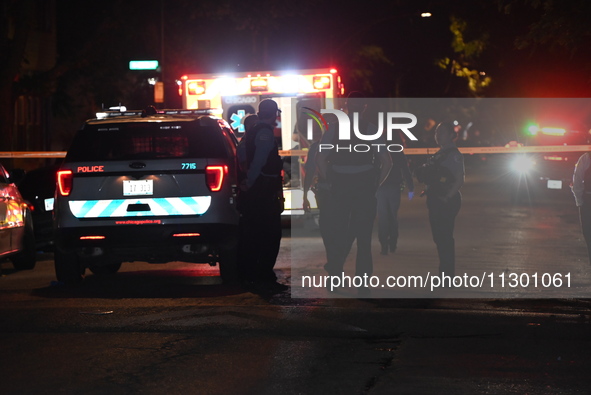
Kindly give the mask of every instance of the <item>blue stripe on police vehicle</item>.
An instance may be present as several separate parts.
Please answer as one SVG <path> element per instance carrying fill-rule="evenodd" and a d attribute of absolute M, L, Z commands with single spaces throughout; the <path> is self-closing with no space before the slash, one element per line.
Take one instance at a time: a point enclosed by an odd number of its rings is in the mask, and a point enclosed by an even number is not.
<path fill-rule="evenodd" d="M 145 198 L 102 200 L 78 200 L 69 202 L 70 211 L 77 218 L 105 218 L 124 217 L 147 216 L 199 215 L 203 214 L 209 209 L 211 202 L 211 196 L 194 196 L 192 197 Z M 134 210 L 128 211 L 129 205 L 146 205 L 147 210 Z"/>

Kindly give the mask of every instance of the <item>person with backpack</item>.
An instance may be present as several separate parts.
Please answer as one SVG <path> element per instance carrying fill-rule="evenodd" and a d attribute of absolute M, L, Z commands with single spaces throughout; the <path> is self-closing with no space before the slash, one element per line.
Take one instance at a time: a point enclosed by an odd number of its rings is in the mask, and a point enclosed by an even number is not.
<path fill-rule="evenodd" d="M 453 277 L 455 273 L 455 247 L 454 232 L 455 220 L 461 207 L 462 198 L 460 190 L 464 182 L 465 172 L 463 156 L 455 144 L 456 135 L 455 126 L 452 122 L 441 122 L 435 130 L 435 139 L 440 149 L 424 165 L 417 169 L 416 174 L 418 181 L 426 185 L 425 189 L 420 196 L 426 195 L 429 219 L 433 240 L 437 247 L 439 262 L 439 269 L 440 275 Z"/>

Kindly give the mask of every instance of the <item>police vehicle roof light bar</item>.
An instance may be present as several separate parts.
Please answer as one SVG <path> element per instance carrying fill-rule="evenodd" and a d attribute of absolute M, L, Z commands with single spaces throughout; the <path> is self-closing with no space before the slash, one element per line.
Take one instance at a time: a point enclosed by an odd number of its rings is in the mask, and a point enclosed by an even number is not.
<path fill-rule="evenodd" d="M 213 108 L 209 108 L 207 109 L 168 109 L 156 110 L 156 113 L 153 115 L 211 115 L 222 112 L 221 110 Z M 103 111 L 95 114 L 97 119 L 102 119 L 119 117 L 124 116 L 141 116 L 145 110 L 132 110 L 123 112 L 119 111 Z"/>

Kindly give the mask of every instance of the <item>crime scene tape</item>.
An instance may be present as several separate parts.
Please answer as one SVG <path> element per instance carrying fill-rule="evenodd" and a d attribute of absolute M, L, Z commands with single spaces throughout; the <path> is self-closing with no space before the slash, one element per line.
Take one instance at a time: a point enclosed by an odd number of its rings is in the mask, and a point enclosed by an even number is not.
<path fill-rule="evenodd" d="M 0 158 L 62 158 L 66 156 L 66 151 L 22 151 L 4 152 L 0 151 Z"/>
<path fill-rule="evenodd" d="M 558 146 L 533 146 L 511 147 L 458 147 L 461 153 L 467 154 L 531 153 L 548 153 L 571 152 L 586 152 L 591 151 L 591 145 L 562 145 Z M 62 158 L 66 156 L 66 151 L 0 151 L 0 158 Z M 434 147 L 432 148 L 405 148 L 403 152 L 407 155 L 431 155 L 437 152 L 440 148 Z M 307 156 L 308 150 L 279 150 L 279 156 Z"/>
<path fill-rule="evenodd" d="M 510 153 L 547 153 L 570 152 L 586 152 L 591 151 L 591 145 L 562 145 L 560 146 L 533 146 L 511 147 L 458 147 L 461 153 L 466 154 L 487 154 Z M 432 148 L 405 148 L 403 152 L 407 155 L 431 155 L 437 152 L 440 148 L 434 147 Z M 306 156 L 308 151 L 306 150 L 282 150 L 278 152 L 280 156 Z"/>

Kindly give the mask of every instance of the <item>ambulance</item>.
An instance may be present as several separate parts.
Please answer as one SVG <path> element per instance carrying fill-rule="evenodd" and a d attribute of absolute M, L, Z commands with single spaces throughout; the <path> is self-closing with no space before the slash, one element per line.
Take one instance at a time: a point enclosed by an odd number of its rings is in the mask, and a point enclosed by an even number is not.
<path fill-rule="evenodd" d="M 300 179 L 303 174 L 303 160 L 313 137 L 308 131 L 311 117 L 322 109 L 339 109 L 343 107 L 344 85 L 337 70 L 333 68 L 314 69 L 198 74 L 183 75 L 178 81 L 179 93 L 182 97 L 183 109 L 215 109 L 230 125 L 239 139 L 245 131 L 241 121 L 249 114 L 256 114 L 260 100 L 273 99 L 278 103 L 281 114 L 277 121 L 275 135 L 284 161 L 292 164 L 286 166 L 284 177 L 285 184 L 284 193 L 286 201 L 284 215 L 303 215 L 302 201 L 303 195 Z M 314 207 L 315 201 L 312 192 L 307 196 Z"/>

